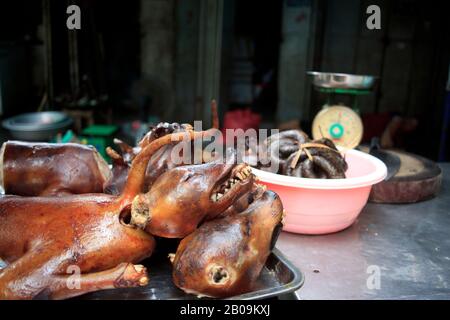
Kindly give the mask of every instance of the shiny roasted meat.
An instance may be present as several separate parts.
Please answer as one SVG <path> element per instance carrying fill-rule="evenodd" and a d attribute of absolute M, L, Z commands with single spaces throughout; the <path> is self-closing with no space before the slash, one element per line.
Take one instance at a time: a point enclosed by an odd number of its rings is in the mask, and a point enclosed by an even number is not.
<path fill-rule="evenodd" d="M 0 200 L 0 255 L 8 265 L 0 273 L 0 299 L 29 299 L 37 297 L 56 299 L 66 298 L 92 291 L 118 287 L 126 287 L 146 285 L 149 281 L 145 268 L 134 264 L 151 255 L 155 244 L 153 237 L 138 229 L 121 223 L 120 214 L 127 204 L 111 196 L 97 194 L 56 197 L 26 197 L 6 196 Z M 69 281 L 76 281 L 74 271 L 80 275 L 79 281 L 74 283 L 73 287 L 68 287 Z"/>
<path fill-rule="evenodd" d="M 224 211 L 228 208 L 240 197 L 250 192 L 254 182 L 254 177 L 246 164 L 237 164 L 234 152 L 233 155 L 226 157 L 228 161 L 224 164 L 222 159 L 204 164 L 177 167 L 162 174 L 156 181 L 149 192 L 136 197 L 132 205 L 132 220 L 135 224 L 145 226 L 145 230 L 152 235 L 168 238 L 183 238 L 195 230 L 201 221 L 211 215 L 215 215 Z"/>
<path fill-rule="evenodd" d="M 125 185 L 132 161 L 142 149 L 156 139 L 172 133 L 192 131 L 192 127 L 188 124 L 182 125 L 175 123 L 171 124 L 167 123 L 160 123 L 149 131 L 142 139 L 137 147 L 131 147 L 124 142 L 118 139 L 114 140 L 115 144 L 120 148 L 121 154 L 108 147 L 107 152 L 113 161 L 112 172 L 111 176 L 105 185 L 104 191 L 108 194 L 118 195 L 122 192 Z M 143 191 L 148 191 L 159 176 L 166 171 L 180 165 L 173 162 L 170 156 L 175 144 L 168 144 L 159 149 L 150 159 L 145 174 L 145 179 Z"/>
<path fill-rule="evenodd" d="M 192 131 L 193 127 L 189 124 L 170 123 L 162 122 L 151 128 L 149 132 L 144 136 L 136 147 L 132 147 L 117 139 L 114 142 L 118 145 L 121 151 L 121 155 L 111 149 L 106 150 L 108 154 L 113 160 L 113 165 L 112 174 L 105 186 L 105 193 L 117 195 L 121 193 L 125 184 L 131 162 L 142 149 L 154 140 L 173 133 L 186 132 Z M 173 143 L 165 146 L 156 152 L 149 161 L 145 175 L 145 180 L 142 192 L 150 190 L 153 184 L 160 175 L 169 170 L 182 165 L 191 164 L 174 162 L 171 155 L 177 145 Z M 211 101 L 212 128 L 219 129 L 219 122 L 216 101 Z M 196 158 L 203 159 L 206 163 L 211 156 L 202 152 L 202 150 L 195 150 L 203 153 Z M 190 159 L 194 159 L 194 154 L 192 154 Z"/>
<path fill-rule="evenodd" d="M 171 126 L 162 125 L 148 135 L 136 149 L 117 141 L 122 151 L 121 155 L 111 149 L 107 150 L 114 162 L 113 173 L 117 179 L 108 185 L 108 190 L 119 195 L 92 193 L 77 195 L 63 195 L 64 180 L 47 181 L 59 197 L 26 197 L 7 195 L 0 198 L 0 299 L 25 299 L 40 298 L 63 299 L 98 290 L 127 287 L 145 286 L 149 280 L 146 268 L 136 264 L 153 253 L 155 246 L 154 236 L 169 238 L 182 238 L 173 261 L 173 280 L 177 286 L 189 293 L 214 297 L 226 297 L 249 291 L 257 279 L 276 240 L 282 224 L 283 209 L 279 196 L 259 185 L 247 164 L 237 164 L 237 151 L 229 150 L 224 159 L 210 159 L 205 163 L 190 165 L 173 157 L 173 150 L 186 150 L 182 147 L 195 145 L 201 139 L 215 134 L 214 130 L 195 132 L 188 125 L 173 131 Z M 45 161 L 38 152 L 33 152 L 27 161 Z M 62 149 L 62 158 L 69 156 L 68 149 Z M 199 147 L 203 162 L 205 152 Z M 153 178 L 149 185 L 149 170 Z M 82 175 L 81 182 L 87 184 Z"/>
<path fill-rule="evenodd" d="M 250 290 L 258 277 L 277 238 L 282 225 L 283 209 L 279 197 L 271 191 L 266 191 L 249 205 L 243 212 L 207 222 L 202 225 L 194 232 L 182 240 L 173 259 L 173 282 L 185 292 L 201 296 L 218 297 L 227 297 L 243 293 Z"/>
<path fill-rule="evenodd" d="M 144 285 L 149 281 L 144 267 L 132 265 L 150 255 L 154 247 L 153 236 L 136 227 L 127 223 L 133 210 L 131 203 L 135 197 L 140 198 L 147 162 L 156 150 L 173 141 L 180 141 L 187 136 L 191 139 L 202 137 L 206 132 L 191 132 L 168 135 L 154 141 L 144 148 L 133 161 L 124 191 L 120 196 L 97 194 L 74 195 L 57 197 L 33 197 L 5 196 L 0 198 L 0 258 L 8 264 L 0 273 L 0 299 L 30 299 L 35 297 L 66 298 L 92 291 L 118 287 L 128 287 Z M 176 199 L 167 197 L 160 201 L 169 212 L 178 212 Z M 172 180 L 160 184 L 161 190 L 166 190 L 166 195 L 173 186 Z M 195 208 L 185 207 L 185 213 L 189 216 L 194 215 Z M 75 286 L 69 287 L 65 284 L 75 279 Z M 74 278 L 73 272 L 78 272 L 79 277 Z"/>
<path fill-rule="evenodd" d="M 0 182 L 6 194 L 11 194 L 25 196 L 54 196 L 72 194 L 95 193 L 103 192 L 104 183 L 109 179 L 110 172 L 108 165 L 94 147 L 71 143 L 63 144 L 41 143 L 32 143 L 13 141 L 9 141 L 4 143 L 0 152 Z"/>

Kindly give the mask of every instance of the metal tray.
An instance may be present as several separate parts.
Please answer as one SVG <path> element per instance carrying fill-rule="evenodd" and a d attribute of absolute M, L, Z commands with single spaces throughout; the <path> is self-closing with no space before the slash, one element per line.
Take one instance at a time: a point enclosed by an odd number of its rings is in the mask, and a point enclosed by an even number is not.
<path fill-rule="evenodd" d="M 200 299 L 193 295 L 187 294 L 173 285 L 171 274 L 172 268 L 167 257 L 167 252 L 163 253 L 159 252 L 142 263 L 149 269 L 150 282 L 148 286 L 140 288 L 132 288 L 108 290 L 96 292 L 84 295 L 77 299 L 98 300 L 170 300 L 174 299 L 187 300 L 194 300 Z M 279 250 L 275 248 L 269 257 L 263 270 L 252 291 L 248 293 L 228 298 L 232 300 L 252 300 L 272 298 L 292 293 L 301 287 L 304 281 L 304 276 L 292 263 L 283 256 Z"/>

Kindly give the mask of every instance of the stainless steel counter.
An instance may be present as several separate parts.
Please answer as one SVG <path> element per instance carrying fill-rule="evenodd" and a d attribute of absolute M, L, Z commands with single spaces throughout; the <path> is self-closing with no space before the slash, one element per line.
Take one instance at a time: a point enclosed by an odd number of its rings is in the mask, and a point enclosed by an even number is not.
<path fill-rule="evenodd" d="M 440 165 L 444 174 L 442 188 L 439 195 L 434 199 L 416 204 L 400 205 L 368 204 L 363 210 L 355 224 L 342 232 L 320 236 L 312 236 L 300 235 L 282 232 L 276 246 L 305 274 L 305 285 L 295 293 L 301 299 L 450 299 L 450 163 Z"/>

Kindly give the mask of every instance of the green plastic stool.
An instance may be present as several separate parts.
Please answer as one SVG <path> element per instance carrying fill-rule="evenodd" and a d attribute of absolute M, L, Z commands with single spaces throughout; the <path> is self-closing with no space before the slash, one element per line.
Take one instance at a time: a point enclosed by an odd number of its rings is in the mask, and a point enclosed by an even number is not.
<path fill-rule="evenodd" d="M 84 128 L 80 137 L 81 142 L 86 144 L 93 145 L 108 163 L 112 163 L 110 158 L 105 151 L 108 146 L 112 147 L 114 145 L 113 141 L 114 137 L 114 134 L 118 131 L 118 127 L 114 125 L 94 125 Z"/>

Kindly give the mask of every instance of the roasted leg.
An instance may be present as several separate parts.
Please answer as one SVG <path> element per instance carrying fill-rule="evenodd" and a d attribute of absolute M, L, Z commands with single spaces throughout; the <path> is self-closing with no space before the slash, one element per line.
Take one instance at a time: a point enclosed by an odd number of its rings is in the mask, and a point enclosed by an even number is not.
<path fill-rule="evenodd" d="M 48 289 L 48 294 L 51 299 L 65 299 L 91 292 L 108 289 L 135 287 L 144 286 L 148 284 L 149 280 L 145 267 L 141 265 L 134 265 L 130 263 L 123 263 L 112 269 L 95 273 L 80 275 L 78 279 L 73 275 L 69 276 L 56 276 L 52 277 L 50 286 Z"/>

